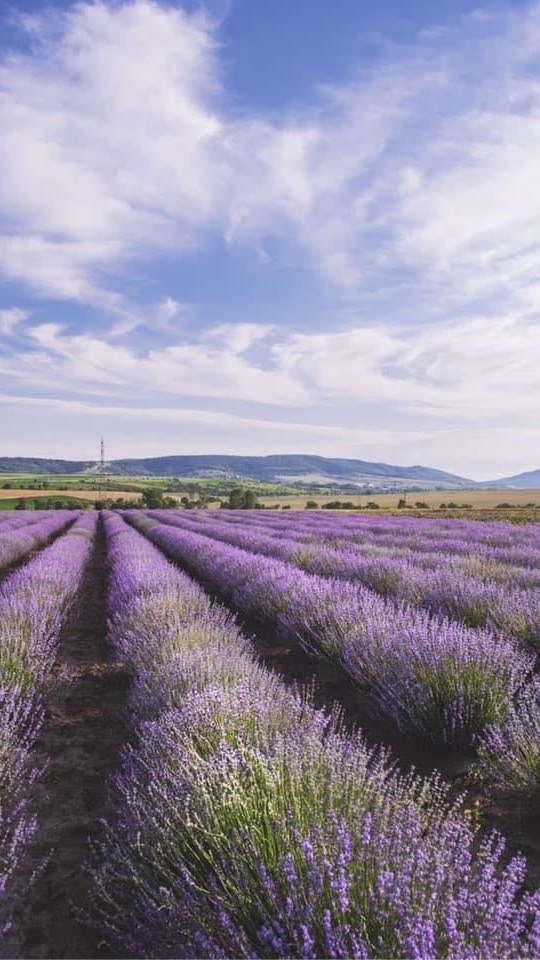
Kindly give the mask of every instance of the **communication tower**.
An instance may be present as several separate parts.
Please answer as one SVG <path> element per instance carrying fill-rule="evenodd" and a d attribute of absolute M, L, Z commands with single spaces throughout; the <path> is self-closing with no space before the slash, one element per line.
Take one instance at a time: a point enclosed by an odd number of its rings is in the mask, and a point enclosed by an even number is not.
<path fill-rule="evenodd" d="M 105 445 L 103 435 L 101 435 L 100 446 L 100 458 L 98 466 L 98 500 L 102 500 L 103 486 L 103 477 L 105 474 Z"/>

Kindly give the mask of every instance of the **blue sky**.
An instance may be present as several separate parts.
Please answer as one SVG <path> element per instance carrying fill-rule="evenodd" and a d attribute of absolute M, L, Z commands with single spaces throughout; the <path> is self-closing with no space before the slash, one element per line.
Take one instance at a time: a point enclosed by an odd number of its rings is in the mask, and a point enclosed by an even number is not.
<path fill-rule="evenodd" d="M 250 453 L 301 452 L 435 466 L 482 480 L 540 466 L 538 417 L 540 338 L 540 5 L 396 0 L 369 4 L 351 0 L 211 0 L 207 3 L 104 2 L 73 4 L 28 0 L 2 7 L 0 62 L 0 359 L 1 454 L 93 458 L 103 431 L 110 457 L 209 452 Z"/>

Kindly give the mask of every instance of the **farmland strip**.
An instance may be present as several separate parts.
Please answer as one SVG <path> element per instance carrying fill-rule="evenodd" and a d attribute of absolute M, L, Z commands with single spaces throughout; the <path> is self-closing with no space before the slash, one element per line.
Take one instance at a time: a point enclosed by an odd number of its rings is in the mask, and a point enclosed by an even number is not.
<path fill-rule="evenodd" d="M 42 723 L 44 697 L 51 683 L 58 636 L 63 622 L 76 593 L 90 549 L 96 519 L 81 516 L 67 533 L 26 565 L 7 578 L 0 587 L 0 725 L 3 735 L 0 747 L 0 860 L 2 872 L 0 891 L 0 940 L 10 932 L 13 909 L 22 899 L 27 849 L 36 831 L 36 822 L 31 809 L 31 788 L 36 775 L 34 745 Z"/>
<path fill-rule="evenodd" d="M 50 539 L 58 535 L 72 523 L 77 515 L 70 511 L 57 511 L 52 515 L 50 514 L 38 520 L 25 523 L 5 532 L 0 529 L 0 580 L 7 575 L 15 565 L 25 560 L 36 550 L 47 544 Z"/>
<path fill-rule="evenodd" d="M 309 573 L 328 578 L 358 583 L 399 604 L 406 603 L 437 615 L 464 622 L 472 627 L 486 627 L 503 633 L 536 648 L 540 647 L 540 572 L 490 566 L 484 560 L 471 557 L 468 562 L 456 557 L 439 557 L 435 567 L 427 569 L 408 559 L 377 554 L 362 555 L 348 547 L 337 549 L 320 543 L 307 545 L 290 536 L 278 538 L 253 530 L 249 522 L 240 527 L 214 521 L 203 522 L 165 511 L 150 511 L 148 515 L 170 525 L 197 532 L 248 551 L 279 559 Z"/>
<path fill-rule="evenodd" d="M 488 631 L 475 629 L 404 606 L 398 606 L 357 585 L 308 575 L 281 561 L 247 552 L 193 532 L 167 525 L 135 513 L 128 516 L 129 522 L 178 562 L 188 564 L 191 571 L 206 582 L 243 615 L 257 617 L 273 624 L 278 636 L 294 639 L 306 650 L 340 663 L 370 698 L 374 712 L 390 719 L 395 728 L 433 741 L 465 746 L 487 726 L 503 718 L 517 690 L 526 682 L 534 661 L 508 638 L 496 637 Z"/>
<path fill-rule="evenodd" d="M 334 725 L 281 686 L 248 656 L 248 646 L 221 608 L 212 606 L 199 588 L 117 517 L 109 517 L 112 616 L 110 637 L 135 675 L 130 714 L 140 740 L 127 754 L 115 782 L 114 801 L 95 860 L 95 908 L 110 940 L 134 957 L 217 957 L 534 956 L 540 944 L 539 896 L 515 896 L 524 874 L 524 862 L 516 860 L 500 873 L 501 841 L 485 839 L 476 855 L 474 834 L 458 811 L 449 809 L 437 783 L 398 778 L 356 738 L 345 738 Z"/>
<path fill-rule="evenodd" d="M 540 679 L 536 678 L 515 689 L 516 697 L 508 700 L 498 716 L 494 716 L 477 738 L 481 764 L 474 772 L 481 773 L 482 787 L 480 794 L 483 803 L 508 832 L 533 849 L 536 842 L 534 820 L 537 800 L 540 795 Z M 422 768 L 435 765 L 432 758 L 422 750 L 422 758 L 417 758 L 407 742 L 386 730 L 376 729 L 376 739 L 392 744 L 402 759 L 410 759 Z M 191 519 L 162 512 L 158 516 L 182 528 L 203 529 L 207 533 L 221 536 L 222 525 L 211 519 L 196 525 Z M 499 614 L 505 605 L 521 618 L 522 625 L 527 612 L 537 632 L 539 621 L 530 616 L 531 608 L 519 603 L 519 596 L 504 594 L 502 585 L 497 584 L 497 597 L 502 596 L 503 602 L 499 604 Z M 440 577 L 447 595 L 452 596 L 455 604 L 453 611 L 455 619 L 459 619 L 460 603 L 465 599 L 479 599 L 477 591 L 467 594 L 453 586 L 449 576 L 449 584 L 443 584 L 447 571 L 442 569 Z M 436 759 L 436 765 L 452 778 L 461 768 L 447 755 Z M 232 538 L 246 546 L 250 546 L 251 522 L 248 519 L 248 530 L 244 532 L 236 522 Z M 356 711 L 355 719 L 368 731 L 373 727 L 373 719 L 367 718 L 361 708 L 361 698 L 356 697 L 361 709 Z M 350 694 L 343 684 L 336 695 L 350 710 Z M 269 543 L 269 554 L 289 547 L 283 540 Z M 320 550 L 324 557 L 325 545 L 319 545 L 314 555 L 317 560 Z M 464 580 L 460 586 L 466 590 L 468 583 Z M 493 803 L 493 796 L 498 796 L 498 803 Z M 516 809 L 516 798 L 520 805 Z"/>
<path fill-rule="evenodd" d="M 106 641 L 106 553 L 103 526 L 100 519 L 85 571 L 77 591 L 77 603 L 59 635 L 54 673 L 55 684 L 46 700 L 46 714 L 35 754 L 47 765 L 36 795 L 40 827 L 31 853 L 38 862 L 48 851 L 53 851 L 48 864 L 19 911 L 18 924 L 21 934 L 20 955 L 31 958 L 108 957 L 101 937 L 80 920 L 78 911 L 87 906 L 90 879 L 84 867 L 88 852 L 88 842 L 103 811 L 108 773 L 116 767 L 120 750 L 124 743 L 125 729 L 121 714 L 126 694 L 126 673 L 114 658 Z M 92 513 L 90 522 L 97 523 L 97 515 Z"/>

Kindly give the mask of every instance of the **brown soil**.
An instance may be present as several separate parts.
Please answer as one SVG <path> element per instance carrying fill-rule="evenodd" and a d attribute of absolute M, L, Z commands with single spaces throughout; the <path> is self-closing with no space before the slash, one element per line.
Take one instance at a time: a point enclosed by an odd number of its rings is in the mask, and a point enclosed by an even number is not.
<path fill-rule="evenodd" d="M 77 919 L 75 910 L 87 904 L 90 881 L 83 867 L 88 851 L 88 839 L 104 810 L 107 776 L 117 767 L 125 733 L 120 714 L 127 695 L 127 678 L 121 666 L 115 662 L 106 644 L 106 579 L 104 535 L 101 522 L 97 542 L 75 610 L 61 635 L 56 670 L 57 683 L 47 702 L 46 717 L 35 751 L 36 762 L 46 764 L 46 769 L 36 788 L 35 802 L 39 828 L 29 859 L 35 865 L 52 851 L 49 862 L 33 886 L 14 923 L 14 932 L 9 955 L 36 958 L 93 958 L 110 956 L 96 934 Z"/>

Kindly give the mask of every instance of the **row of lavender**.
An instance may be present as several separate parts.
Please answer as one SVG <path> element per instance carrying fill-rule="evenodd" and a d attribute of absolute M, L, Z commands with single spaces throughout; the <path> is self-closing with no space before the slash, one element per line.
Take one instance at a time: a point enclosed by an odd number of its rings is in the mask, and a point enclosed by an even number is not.
<path fill-rule="evenodd" d="M 306 542 L 301 520 L 295 518 L 288 526 L 282 525 L 275 531 L 251 515 L 240 525 L 235 518 L 201 514 L 196 516 L 164 511 L 151 511 L 149 515 L 168 523 L 199 532 L 249 551 L 277 558 L 315 575 L 359 583 L 399 603 L 405 603 L 425 609 L 430 613 L 460 620 L 473 627 L 485 626 L 513 637 L 536 648 L 540 645 L 540 568 L 531 568 L 508 562 L 493 561 L 487 553 L 479 556 L 475 542 L 460 541 L 468 550 L 468 554 L 447 552 L 422 553 L 420 548 L 405 555 L 399 553 L 397 547 L 386 546 L 383 553 L 374 543 L 365 542 L 360 549 L 349 542 L 339 543 L 339 521 L 334 521 L 335 536 L 332 545 L 320 540 Z M 422 545 L 422 533 L 417 531 L 416 538 Z"/>
<path fill-rule="evenodd" d="M 538 567 L 540 556 L 540 523 L 518 526 L 502 521 L 483 523 L 467 520 L 427 520 L 420 518 L 382 516 L 371 519 L 366 517 L 302 512 L 289 512 L 281 515 L 258 511 L 247 515 L 262 528 L 283 532 L 289 529 L 300 531 L 305 538 L 311 540 L 347 541 L 354 544 L 408 549 L 424 552 L 441 552 L 468 553 L 472 547 L 478 554 L 487 551 L 497 559 L 519 562 L 523 551 L 533 550 L 526 563 L 531 566 L 531 559 Z M 246 513 L 241 514 L 237 511 L 220 511 L 219 517 L 241 526 L 245 521 Z"/>
<path fill-rule="evenodd" d="M 44 511 L 38 515 L 34 514 L 30 519 L 20 518 L 7 520 L 0 527 L 0 576 L 13 565 L 21 561 L 34 550 L 39 548 L 46 544 L 48 540 L 63 530 L 73 519 L 73 513 L 69 511 L 59 511 L 52 514 Z"/>
<path fill-rule="evenodd" d="M 374 714 L 390 721 L 399 732 L 467 749 L 479 745 L 484 773 L 506 787 L 532 793 L 539 789 L 540 727 L 540 691 L 533 673 L 536 658 L 522 649 L 515 640 L 406 606 L 393 604 L 360 585 L 313 576 L 279 560 L 249 552 L 181 527 L 160 523 L 157 519 L 134 512 L 128 520 L 171 558 L 188 566 L 189 570 L 243 615 L 270 623 L 277 636 L 300 645 L 310 653 L 339 663 L 363 692 Z"/>
<path fill-rule="evenodd" d="M 493 836 L 479 844 L 460 809 L 450 806 L 439 782 L 397 777 L 383 756 L 374 756 L 359 737 L 345 737 L 336 718 L 327 719 L 285 687 L 252 659 L 249 646 L 227 614 L 118 515 L 106 517 L 110 571 L 110 639 L 134 676 L 129 710 L 134 737 L 115 780 L 110 811 L 94 853 L 94 915 L 108 941 L 135 957 L 535 957 L 540 952 L 540 894 L 519 895 L 525 868 L 520 858 L 501 868 L 502 841 Z M 135 518 L 148 535 L 195 536 Z M 267 560 L 281 577 L 284 565 Z"/>
<path fill-rule="evenodd" d="M 24 863 L 25 852 L 37 828 L 30 801 L 33 782 L 37 774 L 32 758 L 32 749 L 43 720 L 43 699 L 52 682 L 57 639 L 68 610 L 76 594 L 91 551 L 98 515 L 75 516 L 71 513 L 37 521 L 27 531 L 36 530 L 24 544 L 36 547 L 71 522 L 71 526 L 64 535 L 3 581 L 0 587 L 0 942 L 9 930 L 16 899 L 22 892 L 19 885 L 14 886 L 14 875 Z"/>
<path fill-rule="evenodd" d="M 306 544 L 322 544 L 341 548 L 346 546 L 359 555 L 397 556 L 411 560 L 428 569 L 441 562 L 452 559 L 458 567 L 460 562 L 468 569 L 473 557 L 479 573 L 485 573 L 501 579 L 508 578 L 508 565 L 518 575 L 533 583 L 540 566 L 540 524 L 534 524 L 518 527 L 508 523 L 482 524 L 474 521 L 454 520 L 451 527 L 444 526 L 442 521 L 431 522 L 420 519 L 410 522 L 410 518 L 380 518 L 369 520 L 363 517 L 348 518 L 338 514 L 332 517 L 314 522 L 309 513 L 289 513 L 279 516 L 267 516 L 260 512 L 240 515 L 236 512 L 221 511 L 218 515 L 212 512 L 200 514 L 191 513 L 190 517 L 207 523 L 224 522 L 240 528 L 246 523 L 269 536 L 285 537 Z"/>

